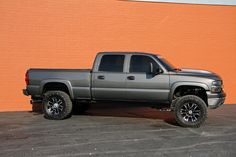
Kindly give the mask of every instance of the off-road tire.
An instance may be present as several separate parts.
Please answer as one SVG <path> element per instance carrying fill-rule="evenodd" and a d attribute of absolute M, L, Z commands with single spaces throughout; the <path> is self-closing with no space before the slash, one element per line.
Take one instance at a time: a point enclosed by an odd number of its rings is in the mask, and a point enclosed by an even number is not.
<path fill-rule="evenodd" d="M 171 111 L 174 111 L 176 104 L 176 102 L 181 98 L 179 97 L 175 99 L 174 99 L 171 104 L 170 107 Z"/>
<path fill-rule="evenodd" d="M 201 124 L 206 120 L 207 116 L 207 106 L 205 102 L 199 97 L 194 95 L 188 95 L 181 97 L 175 102 L 175 106 L 174 110 L 175 114 L 175 118 L 177 122 L 180 126 L 187 127 L 191 127 L 195 128 L 200 127 Z M 188 106 L 190 107 L 187 107 Z"/>
<path fill-rule="evenodd" d="M 61 120 L 70 117 L 72 112 L 72 102 L 69 95 L 66 93 L 62 91 L 49 91 L 45 93 L 43 97 L 43 103 L 42 108 L 44 115 L 45 118 L 55 120 Z M 59 106 L 57 111 L 56 109 L 57 108 L 52 106 Z M 56 112 L 53 112 L 54 111 Z"/>

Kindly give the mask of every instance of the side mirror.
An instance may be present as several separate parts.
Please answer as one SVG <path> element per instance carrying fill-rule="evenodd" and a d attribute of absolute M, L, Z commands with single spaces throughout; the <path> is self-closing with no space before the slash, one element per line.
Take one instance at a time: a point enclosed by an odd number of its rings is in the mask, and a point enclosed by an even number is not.
<path fill-rule="evenodd" d="M 153 63 L 150 63 L 149 68 L 149 73 L 152 74 L 156 75 L 162 73 L 163 73 L 163 71 L 159 66 L 155 67 L 154 68 Z"/>
<path fill-rule="evenodd" d="M 157 74 L 159 74 L 163 73 L 163 71 L 159 66 L 156 71 Z"/>

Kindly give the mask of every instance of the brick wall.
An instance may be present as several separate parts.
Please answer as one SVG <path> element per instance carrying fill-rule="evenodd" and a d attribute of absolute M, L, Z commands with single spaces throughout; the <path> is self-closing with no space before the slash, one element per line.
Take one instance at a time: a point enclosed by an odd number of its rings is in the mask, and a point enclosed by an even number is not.
<path fill-rule="evenodd" d="M 190 67 L 210 70 L 219 74 L 223 77 L 227 94 L 227 99 L 226 103 L 236 103 L 236 27 L 236 6 L 219 6 L 155 3 L 131 2 L 115 0 L 101 0 L 97 1 L 89 0 L 62 0 L 58 1 L 42 0 L 8 0 L 0 2 L 0 82 L 1 87 L 0 96 L 0 111 L 30 110 L 29 97 L 23 96 L 21 89 L 25 87 L 24 78 L 25 71 L 29 68 L 90 68 L 97 51 L 140 51 L 155 52 L 168 58 L 171 62 L 179 67 Z"/>

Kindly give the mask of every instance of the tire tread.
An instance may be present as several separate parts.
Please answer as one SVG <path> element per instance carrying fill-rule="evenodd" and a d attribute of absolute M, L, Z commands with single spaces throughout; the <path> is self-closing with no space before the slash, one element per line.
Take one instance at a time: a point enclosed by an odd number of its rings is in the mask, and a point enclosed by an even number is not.
<path fill-rule="evenodd" d="M 43 103 L 42 108 L 44 115 L 45 118 L 47 119 L 58 120 L 62 120 L 67 118 L 71 116 L 72 110 L 72 106 L 73 108 L 72 102 L 69 95 L 66 93 L 62 91 L 56 90 L 54 91 L 48 91 L 44 94 L 43 99 Z M 56 117 L 51 116 L 47 114 L 45 107 L 47 100 L 48 97 L 52 95 L 59 95 L 64 99 L 65 103 L 65 109 L 64 113 L 60 116 Z"/>
<path fill-rule="evenodd" d="M 183 127 L 189 127 L 196 128 L 200 127 L 205 120 L 206 120 L 207 116 L 207 106 L 203 100 L 199 97 L 194 95 L 187 95 L 182 97 L 181 97 L 175 102 L 175 106 L 174 110 L 175 114 L 175 118 L 178 124 Z M 189 101 L 187 100 L 195 101 L 202 109 L 202 118 L 197 123 L 191 124 L 192 125 L 186 123 L 181 120 L 183 119 L 180 119 L 178 114 L 178 110 L 184 102 Z"/>

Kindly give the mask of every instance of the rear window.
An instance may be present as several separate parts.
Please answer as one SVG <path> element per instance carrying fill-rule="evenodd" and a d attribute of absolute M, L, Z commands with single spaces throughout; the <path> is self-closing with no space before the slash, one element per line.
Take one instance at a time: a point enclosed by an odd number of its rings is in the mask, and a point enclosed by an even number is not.
<path fill-rule="evenodd" d="M 104 55 L 101 60 L 99 67 L 98 71 L 99 70 L 100 71 L 115 72 L 123 72 L 124 60 L 125 56 L 123 55 Z"/>

